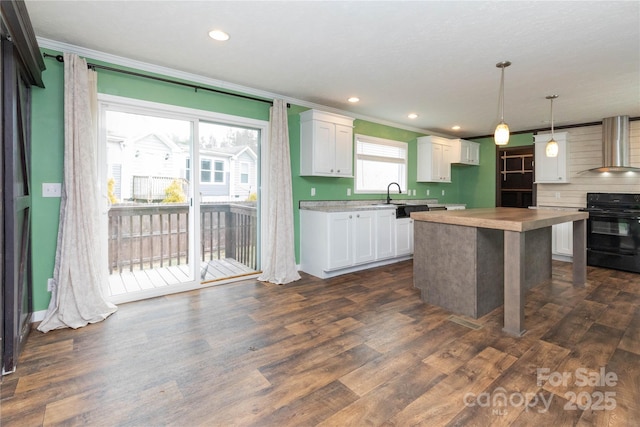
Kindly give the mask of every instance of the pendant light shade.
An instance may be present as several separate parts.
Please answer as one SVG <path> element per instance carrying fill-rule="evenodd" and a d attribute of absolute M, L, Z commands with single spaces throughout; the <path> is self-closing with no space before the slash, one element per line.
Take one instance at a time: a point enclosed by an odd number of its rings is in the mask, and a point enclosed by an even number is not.
<path fill-rule="evenodd" d="M 558 98 L 558 95 L 550 95 L 545 98 L 550 100 L 551 108 L 551 139 L 547 143 L 545 149 L 545 153 L 547 157 L 557 157 L 559 149 L 558 143 L 554 140 L 554 130 L 553 107 L 553 103 L 554 99 Z"/>
<path fill-rule="evenodd" d="M 545 149 L 545 153 L 547 157 L 557 157 L 559 149 L 558 143 L 553 139 L 552 139 L 547 142 Z"/>
<path fill-rule="evenodd" d="M 500 146 L 508 144 L 510 135 L 509 128 L 507 124 L 502 122 L 497 125 L 495 130 L 494 135 L 495 144 Z"/>
<path fill-rule="evenodd" d="M 508 61 L 504 61 L 496 64 L 496 67 L 501 68 L 501 73 L 500 92 L 499 99 L 501 115 L 501 119 L 495 130 L 494 134 L 494 138 L 495 144 L 500 146 L 508 144 L 510 134 L 508 125 L 504 121 L 504 69 L 512 64 Z"/>

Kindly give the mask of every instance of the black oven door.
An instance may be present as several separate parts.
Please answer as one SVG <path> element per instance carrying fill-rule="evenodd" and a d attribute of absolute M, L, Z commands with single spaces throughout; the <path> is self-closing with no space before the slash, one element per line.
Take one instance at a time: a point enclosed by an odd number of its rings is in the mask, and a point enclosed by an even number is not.
<path fill-rule="evenodd" d="M 589 265 L 593 265 L 631 271 L 640 272 L 640 216 L 633 214 L 596 212 L 591 212 L 587 224 L 587 260 Z"/>

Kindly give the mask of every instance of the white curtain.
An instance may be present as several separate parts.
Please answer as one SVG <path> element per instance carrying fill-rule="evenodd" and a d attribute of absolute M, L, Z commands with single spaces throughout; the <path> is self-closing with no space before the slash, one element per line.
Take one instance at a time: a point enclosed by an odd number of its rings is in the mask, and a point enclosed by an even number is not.
<path fill-rule="evenodd" d="M 268 190 L 267 211 L 268 226 L 264 235 L 266 242 L 262 268 L 263 273 L 258 280 L 271 282 L 277 284 L 285 284 L 300 279 L 295 262 L 294 231 L 291 171 L 287 114 L 287 106 L 285 100 L 274 100 L 273 105 L 270 110 L 270 131 L 268 149 L 268 171 L 267 186 Z"/>
<path fill-rule="evenodd" d="M 64 327 L 77 328 L 101 321 L 117 310 L 116 306 L 106 301 L 103 294 L 108 278 L 100 242 L 100 202 L 97 166 L 98 162 L 97 131 L 97 72 L 87 69 L 86 61 L 74 54 L 64 53 L 64 177 L 62 191 L 57 247 L 54 271 L 54 288 L 48 310 L 38 329 L 43 332 Z"/>

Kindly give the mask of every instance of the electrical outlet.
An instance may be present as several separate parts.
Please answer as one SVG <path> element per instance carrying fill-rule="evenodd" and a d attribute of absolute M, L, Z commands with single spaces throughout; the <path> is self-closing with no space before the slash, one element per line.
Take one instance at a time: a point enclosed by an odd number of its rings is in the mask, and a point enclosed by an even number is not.
<path fill-rule="evenodd" d="M 442 196 L 445 196 L 445 190 L 443 189 L 441 193 Z"/>
<path fill-rule="evenodd" d="M 316 190 L 315 188 L 311 188 L 311 192 L 310 193 L 312 197 L 316 195 Z"/>
<path fill-rule="evenodd" d="M 426 191 L 426 196 L 430 196 L 430 191 L 428 188 Z"/>
<path fill-rule="evenodd" d="M 414 189 L 413 192 L 413 196 L 416 196 L 416 191 L 418 190 Z"/>
<path fill-rule="evenodd" d="M 560 193 L 561 192 L 555 192 L 555 197 L 556 199 L 560 199 L 561 198 Z"/>
<path fill-rule="evenodd" d="M 351 196 L 351 189 L 349 188 L 347 188 L 347 196 Z"/>
<path fill-rule="evenodd" d="M 42 197 L 61 197 L 61 183 L 42 183 Z"/>
<path fill-rule="evenodd" d="M 47 281 L 47 290 L 48 292 L 52 292 L 54 290 L 55 286 L 55 282 L 53 278 L 49 278 Z"/>

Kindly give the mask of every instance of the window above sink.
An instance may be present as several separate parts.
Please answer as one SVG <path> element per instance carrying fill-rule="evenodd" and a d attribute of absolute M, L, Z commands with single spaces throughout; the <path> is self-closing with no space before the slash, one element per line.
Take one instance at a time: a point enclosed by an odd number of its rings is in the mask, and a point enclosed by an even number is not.
<path fill-rule="evenodd" d="M 386 194 L 388 183 L 397 182 L 403 190 L 407 188 L 408 154 L 408 143 L 356 134 L 355 139 L 355 152 L 354 193 Z M 398 195 L 397 188 L 393 188 L 393 193 Z"/>

